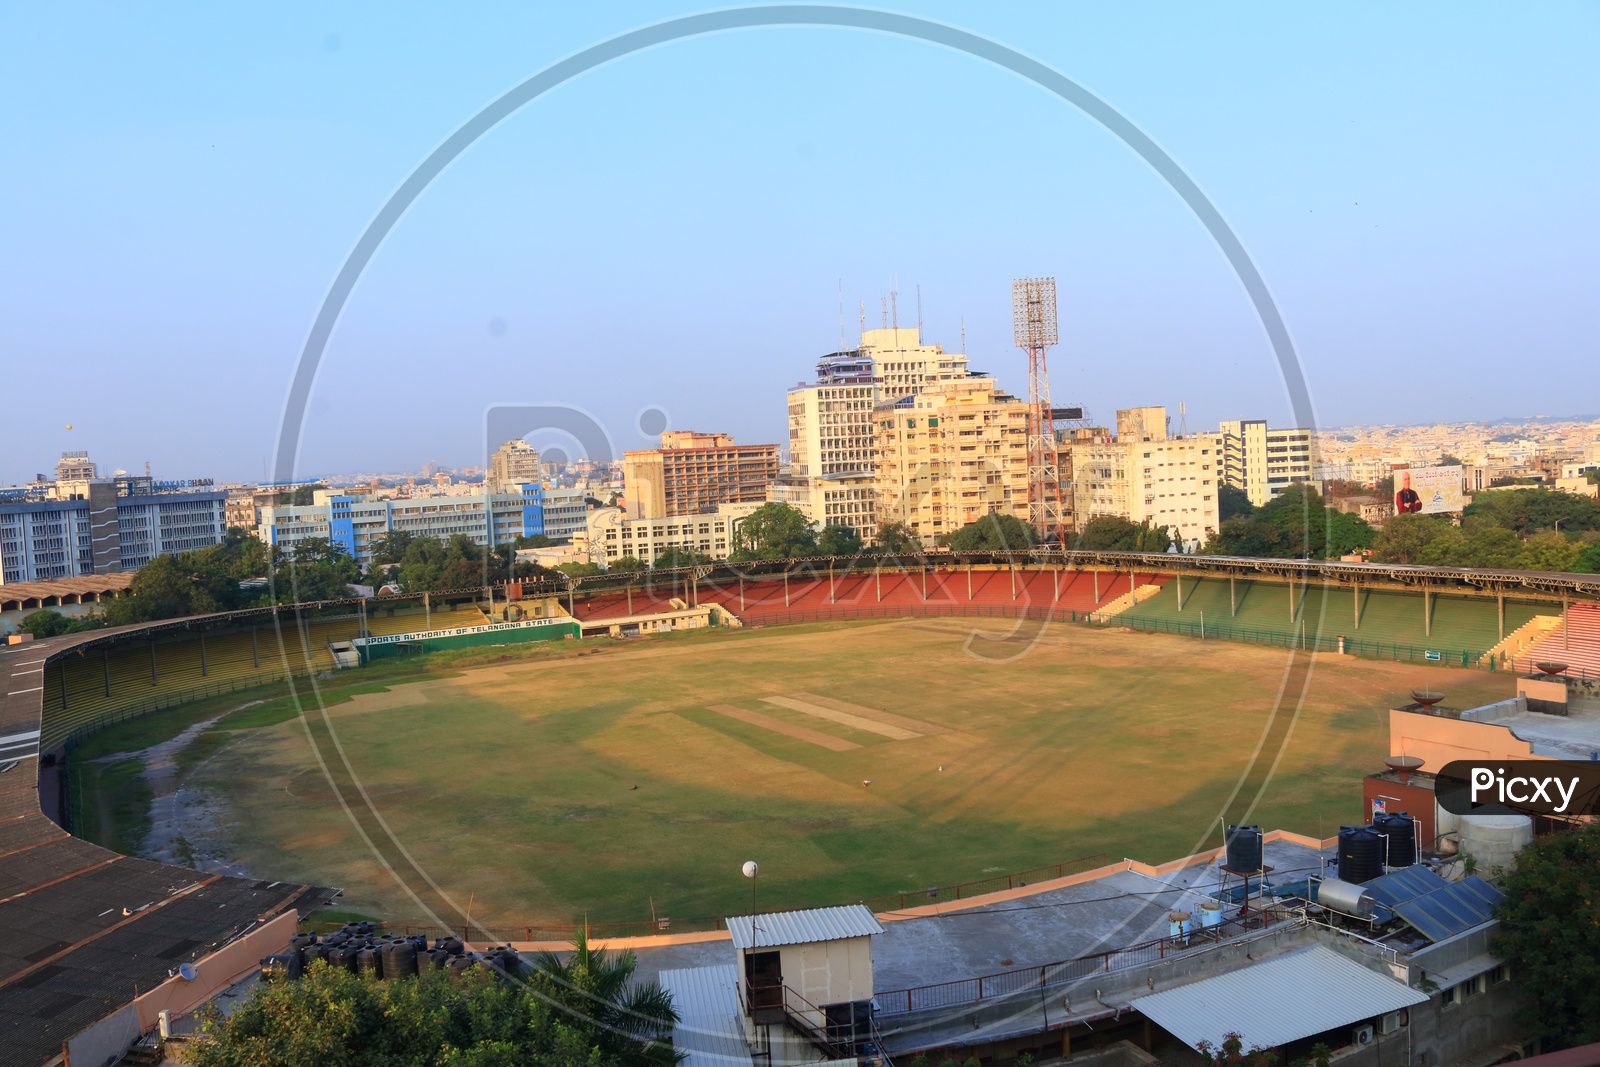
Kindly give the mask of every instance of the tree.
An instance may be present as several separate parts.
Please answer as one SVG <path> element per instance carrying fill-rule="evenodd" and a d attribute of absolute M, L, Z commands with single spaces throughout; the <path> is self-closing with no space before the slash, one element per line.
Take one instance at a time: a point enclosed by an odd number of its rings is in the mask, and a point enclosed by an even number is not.
<path fill-rule="evenodd" d="M 1253 513 L 1254 508 L 1245 490 L 1222 482 L 1218 487 L 1219 522 L 1227 522 L 1230 518 L 1241 517 L 1247 518 Z"/>
<path fill-rule="evenodd" d="M 951 534 L 947 546 L 954 551 L 996 551 L 1024 551 L 1038 541 L 1038 534 L 1030 525 L 1015 516 L 998 512 L 991 512 Z"/>
<path fill-rule="evenodd" d="M 1517 561 L 1519 569 L 1548 572 L 1567 572 L 1576 560 L 1580 549 L 1578 545 L 1556 532 L 1550 531 L 1534 535 L 1525 542 Z"/>
<path fill-rule="evenodd" d="M 378 981 L 317 961 L 301 979 L 264 981 L 228 1017 L 213 1005 L 202 1010 L 202 1033 L 185 1046 L 184 1062 L 201 1067 L 381 1067 L 391 1064 L 475 1067 L 666 1067 L 680 1058 L 664 1040 L 677 1017 L 669 995 L 654 985 L 631 984 L 631 960 L 619 989 L 615 981 L 616 963 L 602 960 L 598 966 L 601 982 L 580 968 L 563 977 L 536 972 L 525 987 L 492 978 L 455 980 L 444 970 L 428 970 L 416 977 Z"/>
<path fill-rule="evenodd" d="M 670 994 L 656 982 L 633 982 L 637 961 L 633 952 L 625 950 L 614 954 L 589 946 L 586 932 L 580 931 L 572 951 L 564 958 L 547 950 L 534 957 L 534 987 L 573 1015 L 592 1022 L 600 1052 L 626 1062 L 671 1065 L 683 1057 L 665 1041 L 678 1019 Z"/>
<path fill-rule="evenodd" d="M 876 547 L 880 553 L 897 556 L 918 554 L 921 550 L 921 544 L 919 539 L 906 525 L 896 522 L 880 524 L 876 539 Z"/>
<path fill-rule="evenodd" d="M 1569 569 L 1575 573 L 1595 574 L 1600 573 L 1600 544 L 1592 544 L 1581 548 Z"/>
<path fill-rule="evenodd" d="M 280 494 L 278 499 L 280 504 L 290 506 L 312 506 L 315 502 L 315 492 L 329 489 L 325 484 L 316 483 L 297 487 L 285 494 Z"/>
<path fill-rule="evenodd" d="M 816 539 L 809 520 L 797 509 L 784 503 L 770 502 L 758 508 L 743 520 L 736 533 L 739 547 L 729 558 L 736 560 L 761 560 L 794 558 L 817 554 Z"/>
<path fill-rule="evenodd" d="M 644 571 L 646 567 L 643 561 L 631 555 L 626 555 L 620 557 L 612 562 L 607 569 L 611 573 L 636 573 Z"/>
<path fill-rule="evenodd" d="M 102 628 L 107 624 L 98 614 L 89 614 L 69 616 L 53 609 L 42 609 L 29 613 L 18 625 L 19 632 L 29 633 L 38 639 Z"/>
<path fill-rule="evenodd" d="M 1156 527 L 1147 519 L 1137 524 L 1121 516 L 1098 515 L 1089 519 L 1080 530 L 1076 547 L 1088 550 L 1117 551 L 1166 552 L 1172 543 L 1170 532 L 1164 527 Z"/>
<path fill-rule="evenodd" d="M 817 534 L 816 549 L 818 554 L 826 556 L 854 556 L 862 551 L 863 543 L 861 537 L 853 527 L 840 524 L 827 524 Z"/>
<path fill-rule="evenodd" d="M 1432 566 L 1492 568 L 1509 568 L 1515 566 L 1522 550 L 1522 545 L 1516 534 L 1500 527 L 1482 526 L 1476 529 L 1456 527 L 1445 525 L 1418 554 L 1416 562 Z"/>
<path fill-rule="evenodd" d="M 1423 552 L 1430 543 L 1452 527 L 1449 523 L 1429 515 L 1417 514 L 1402 514 L 1389 517 L 1374 542 L 1374 561 L 1406 565 L 1418 563 Z"/>
<path fill-rule="evenodd" d="M 535 534 L 531 535 L 522 535 L 516 538 L 513 543 L 514 547 L 519 549 L 530 548 L 544 548 L 551 547 L 555 542 L 550 538 L 542 534 Z"/>
<path fill-rule="evenodd" d="M 1436 465 L 1439 466 L 1464 466 L 1463 460 L 1451 453 L 1446 452 L 1442 453 Z"/>
<path fill-rule="evenodd" d="M 1491 949 L 1511 967 L 1523 1001 L 1522 1022 L 1545 1039 L 1567 1047 L 1600 1041 L 1600 920 L 1600 826 L 1590 825 L 1533 841 L 1518 853 L 1515 869 L 1503 880 L 1504 899 L 1495 911 L 1502 925 Z"/>
<path fill-rule="evenodd" d="M 1272 523 L 1253 518 L 1235 518 L 1223 522 L 1220 527 L 1208 540 L 1202 551 L 1206 554 L 1262 558 L 1281 558 L 1288 555 L 1287 539 L 1280 528 Z"/>
<path fill-rule="evenodd" d="M 671 546 L 658 554 L 652 568 L 656 570 L 666 570 L 687 568 L 711 562 L 710 557 L 679 546 Z"/>
<path fill-rule="evenodd" d="M 403 530 L 391 530 L 383 536 L 372 541 L 369 546 L 369 552 L 373 561 L 388 564 L 400 564 L 406 560 L 409 548 L 418 539 L 414 533 Z"/>
<path fill-rule="evenodd" d="M 1539 488 L 1477 493 L 1464 511 L 1464 521 L 1475 519 L 1508 529 L 1525 536 L 1541 531 L 1559 529 L 1562 534 L 1575 534 L 1600 528 L 1600 502 L 1583 495 Z"/>

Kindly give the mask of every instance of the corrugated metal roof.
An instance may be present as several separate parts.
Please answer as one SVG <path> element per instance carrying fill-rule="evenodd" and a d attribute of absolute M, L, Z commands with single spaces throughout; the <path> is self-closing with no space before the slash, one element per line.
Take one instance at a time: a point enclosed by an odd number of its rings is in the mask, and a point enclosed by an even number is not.
<path fill-rule="evenodd" d="M 658 981 L 671 995 L 680 1020 L 674 1028 L 673 1047 L 687 1054 L 682 1063 L 687 1067 L 745 1067 L 752 1063 L 738 1001 L 736 965 L 665 970 L 660 973 Z"/>
<path fill-rule="evenodd" d="M 1220 1046 L 1227 1032 L 1239 1032 L 1246 1047 L 1274 1048 L 1294 1040 L 1356 1023 L 1428 1001 L 1428 996 L 1319 944 L 1313 948 L 1133 1000 L 1131 1005 L 1186 1044 L 1194 1046 L 1204 1039 Z"/>
<path fill-rule="evenodd" d="M 844 906 L 746 916 L 729 917 L 726 922 L 736 949 L 758 948 L 810 943 L 879 934 L 883 929 L 868 907 L 862 905 Z"/>

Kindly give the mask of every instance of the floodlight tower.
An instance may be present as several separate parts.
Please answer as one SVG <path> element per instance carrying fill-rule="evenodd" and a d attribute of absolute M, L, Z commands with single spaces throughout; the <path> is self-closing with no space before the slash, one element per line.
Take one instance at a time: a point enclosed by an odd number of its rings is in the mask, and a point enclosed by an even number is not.
<path fill-rule="evenodd" d="M 1058 343 L 1055 278 L 1020 278 L 1013 281 L 1014 338 L 1016 346 L 1028 352 L 1028 381 L 1027 443 L 1028 459 L 1028 520 L 1045 540 L 1055 538 L 1058 544 L 1065 545 L 1065 527 L 1060 496 L 1059 453 L 1055 437 L 1046 362 L 1046 349 Z"/>

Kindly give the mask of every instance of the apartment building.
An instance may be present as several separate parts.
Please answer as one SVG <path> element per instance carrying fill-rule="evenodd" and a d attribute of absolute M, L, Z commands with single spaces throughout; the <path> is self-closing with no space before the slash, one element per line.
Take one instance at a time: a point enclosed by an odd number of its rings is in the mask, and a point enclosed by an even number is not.
<path fill-rule="evenodd" d="M 505 441 L 491 456 L 486 482 L 490 489 L 501 491 L 527 484 L 541 483 L 544 479 L 539 452 L 521 439 Z"/>
<path fill-rule="evenodd" d="M 1220 430 L 1223 440 L 1222 478 L 1224 483 L 1245 491 L 1253 507 L 1263 506 L 1290 486 L 1313 480 L 1312 443 L 1313 434 L 1308 428 L 1269 429 L 1265 420 L 1230 420 L 1221 423 Z"/>
<path fill-rule="evenodd" d="M 1221 433 L 1167 437 L 1163 418 L 1161 436 L 1089 436 L 1070 443 L 1073 475 L 1073 507 L 1079 527 L 1097 515 L 1111 515 L 1164 528 L 1189 552 L 1200 546 L 1219 526 L 1218 484 L 1224 437 Z M 1123 421 L 1119 411 L 1119 425 L 1135 425 Z"/>
<path fill-rule="evenodd" d="M 551 489 L 532 483 L 501 492 L 486 489 L 476 493 L 375 499 L 333 489 L 317 491 L 312 505 L 266 507 L 256 535 L 269 544 L 291 551 L 296 544 L 311 538 L 323 538 L 339 545 L 363 564 L 371 559 L 372 543 L 395 531 L 444 540 L 459 534 L 482 546 L 508 544 L 520 537 L 541 534 L 556 540 L 581 534 L 587 527 L 588 512 L 583 489 Z"/>
<path fill-rule="evenodd" d="M 966 377 L 923 385 L 919 394 L 881 403 L 874 412 L 874 471 L 878 523 L 901 522 L 928 545 L 993 511 L 1013 515 L 1027 522 L 1028 506 L 1026 404 L 998 390 L 994 379 Z"/>
<path fill-rule="evenodd" d="M 156 481 L 147 476 L 128 476 L 119 471 L 110 478 L 100 478 L 86 451 L 64 453 L 57 467 L 58 478 L 0 490 L 0 583 L 42 581 L 137 569 L 157 557 L 216 545 L 226 533 L 226 492 L 212 489 L 210 480 Z"/>
<path fill-rule="evenodd" d="M 730 435 L 687 431 L 662 432 L 660 449 L 625 452 L 623 460 L 624 493 L 630 515 L 637 519 L 713 513 L 723 503 L 764 502 L 768 486 L 778 477 L 778 445 L 736 445 Z"/>
<path fill-rule="evenodd" d="M 737 530 L 740 523 L 763 502 L 739 502 L 720 505 L 713 513 L 647 518 L 629 518 L 621 508 L 600 508 L 590 513 L 585 534 L 574 540 L 574 548 L 585 549 L 594 562 L 609 566 L 624 557 L 632 557 L 651 565 L 670 549 L 680 549 L 716 559 L 725 559 L 737 545 Z"/>

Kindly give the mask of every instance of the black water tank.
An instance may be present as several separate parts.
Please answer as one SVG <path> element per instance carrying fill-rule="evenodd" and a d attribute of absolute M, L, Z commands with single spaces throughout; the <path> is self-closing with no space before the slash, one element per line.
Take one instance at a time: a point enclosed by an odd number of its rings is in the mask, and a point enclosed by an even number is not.
<path fill-rule="evenodd" d="M 380 950 L 369 945 L 360 949 L 357 954 L 357 967 L 358 973 L 375 978 L 382 978 L 382 963 Z"/>
<path fill-rule="evenodd" d="M 354 972 L 357 967 L 357 959 L 361 948 L 353 942 L 346 942 L 333 950 L 328 957 L 329 962 L 336 968 Z"/>
<path fill-rule="evenodd" d="M 392 941 L 385 944 L 382 949 L 382 974 L 385 979 L 395 979 L 417 975 L 418 970 L 416 946 L 408 941 Z"/>
<path fill-rule="evenodd" d="M 1373 829 L 1381 835 L 1387 835 L 1387 864 L 1390 868 L 1409 867 L 1417 863 L 1417 848 L 1415 822 L 1409 814 L 1402 812 L 1380 814 L 1373 819 Z"/>
<path fill-rule="evenodd" d="M 1226 866 L 1232 870 L 1254 872 L 1262 869 L 1262 838 L 1259 826 L 1251 825 L 1233 825 L 1228 827 L 1226 839 Z"/>
<path fill-rule="evenodd" d="M 1338 848 L 1338 867 L 1340 880 L 1356 884 L 1361 884 L 1383 874 L 1384 848 L 1383 839 L 1369 826 L 1342 826 L 1339 833 Z"/>
<path fill-rule="evenodd" d="M 312 964 L 318 961 L 327 959 L 329 950 L 324 944 L 311 944 L 302 949 L 302 955 L 305 967 L 309 969 Z"/>

